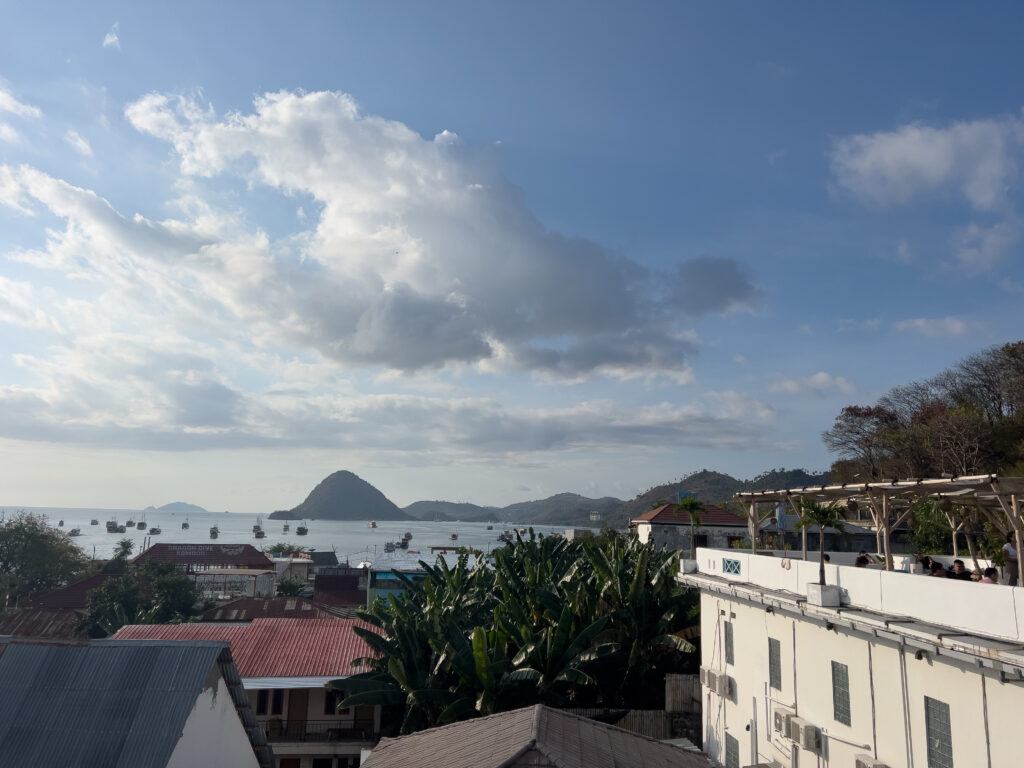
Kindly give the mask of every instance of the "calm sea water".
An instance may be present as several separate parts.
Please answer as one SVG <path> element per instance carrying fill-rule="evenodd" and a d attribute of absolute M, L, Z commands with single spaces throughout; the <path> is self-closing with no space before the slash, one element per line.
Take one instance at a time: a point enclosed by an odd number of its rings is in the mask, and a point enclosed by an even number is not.
<path fill-rule="evenodd" d="M 487 523 L 403 521 L 379 521 L 377 528 L 368 528 L 366 521 L 335 521 L 317 520 L 305 521 L 310 533 L 302 538 L 294 533 L 299 521 L 290 521 L 291 533 L 283 533 L 284 521 L 261 518 L 267 538 L 256 540 L 251 529 L 260 516 L 247 513 L 204 513 L 187 515 L 189 530 L 181 530 L 181 523 L 187 520 L 184 514 L 150 513 L 146 519 L 147 526 L 160 526 L 163 534 L 151 536 L 147 532 L 131 529 L 122 534 L 106 534 L 105 522 L 115 517 L 122 525 L 129 519 L 138 522 L 142 513 L 136 510 L 87 509 L 26 507 L 0 507 L 8 513 L 21 509 L 45 515 L 54 527 L 63 519 L 63 531 L 80 528 L 82 535 L 74 540 L 88 555 L 103 558 L 109 557 L 118 541 L 127 537 L 136 543 L 136 554 L 150 542 L 193 543 L 210 542 L 209 529 L 216 524 L 220 532 L 217 543 L 248 543 L 259 548 L 283 541 L 321 550 L 335 550 L 340 562 L 372 561 L 384 553 L 385 543 L 399 540 L 405 531 L 414 534 L 409 550 L 420 550 L 424 559 L 431 561 L 430 546 L 463 545 L 487 551 L 501 545 L 496 538 L 503 530 L 530 526 L 513 522 L 493 524 L 493 530 L 487 530 Z M 564 532 L 565 527 L 535 526 L 533 530 L 544 534 Z M 451 542 L 450 535 L 458 534 L 458 542 Z M 91 526 L 90 519 L 98 519 L 99 525 Z"/>

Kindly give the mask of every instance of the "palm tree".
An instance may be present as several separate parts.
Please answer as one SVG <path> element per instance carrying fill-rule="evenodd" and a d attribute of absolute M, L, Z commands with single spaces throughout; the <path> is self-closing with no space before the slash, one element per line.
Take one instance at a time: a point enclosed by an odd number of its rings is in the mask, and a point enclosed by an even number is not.
<path fill-rule="evenodd" d="M 797 523 L 798 529 L 813 525 L 818 527 L 819 539 L 819 585 L 825 585 L 824 549 L 824 541 L 825 527 L 830 527 L 842 533 L 845 531 L 843 510 L 835 501 L 825 505 L 819 502 L 805 497 L 800 500 L 800 517 Z"/>
<path fill-rule="evenodd" d="M 690 551 L 689 555 L 690 559 L 694 559 L 695 546 L 694 542 L 695 536 L 695 529 L 700 526 L 702 521 L 701 514 L 704 509 L 704 504 L 695 497 L 688 497 L 679 502 L 676 506 L 676 510 L 688 512 L 690 524 Z"/>

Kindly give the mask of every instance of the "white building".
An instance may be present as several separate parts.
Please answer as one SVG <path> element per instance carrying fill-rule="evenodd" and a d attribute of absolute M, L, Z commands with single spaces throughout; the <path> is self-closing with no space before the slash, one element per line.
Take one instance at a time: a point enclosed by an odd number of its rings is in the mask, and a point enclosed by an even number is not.
<path fill-rule="evenodd" d="M 827 607 L 808 599 L 808 585 L 818 583 L 818 563 L 727 550 L 698 549 L 695 561 L 684 561 L 680 581 L 701 590 L 701 674 L 704 681 L 704 750 L 726 768 L 753 766 L 861 768 L 1010 768 L 1024 764 L 1018 721 L 1024 708 L 1024 589 L 846 566 L 826 565 L 826 583 L 838 586 L 839 606 Z"/>

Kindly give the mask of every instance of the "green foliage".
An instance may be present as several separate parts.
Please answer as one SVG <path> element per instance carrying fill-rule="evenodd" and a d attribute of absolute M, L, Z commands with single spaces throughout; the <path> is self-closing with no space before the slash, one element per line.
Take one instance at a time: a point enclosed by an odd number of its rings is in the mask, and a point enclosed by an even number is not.
<path fill-rule="evenodd" d="M 406 592 L 379 601 L 361 616 L 380 631 L 356 630 L 372 649 L 367 672 L 335 682 L 338 689 L 347 691 L 344 706 L 371 704 L 396 707 L 402 711 L 401 732 L 408 733 L 443 723 L 541 702 L 555 706 L 661 707 L 665 673 L 693 671 L 699 661 L 681 631 L 696 624 L 697 594 L 677 586 L 678 558 L 608 530 L 581 542 L 530 534 L 495 552 L 492 566 L 462 554 L 451 568 L 440 557 L 434 565 L 423 563 L 426 577 L 415 582 L 400 575 Z"/>
<path fill-rule="evenodd" d="M 105 573 L 124 573 L 128 568 L 128 564 L 132 553 L 134 549 L 134 540 L 127 538 L 123 538 L 115 545 L 112 558 L 104 564 L 101 571 Z"/>
<path fill-rule="evenodd" d="M 9 607 L 17 606 L 32 595 L 70 583 L 87 571 L 89 564 L 87 557 L 64 531 L 50 527 L 45 516 L 23 512 L 0 518 L 0 615 Z"/>
<path fill-rule="evenodd" d="M 896 387 L 871 406 L 850 405 L 842 409 L 831 428 L 822 434 L 826 446 L 840 458 L 833 466 L 833 482 L 904 477 L 931 477 L 985 473 L 1019 473 L 1024 464 L 1024 340 L 984 349 L 930 379 Z"/>
<path fill-rule="evenodd" d="M 282 597 L 296 597 L 301 595 L 303 591 L 307 586 L 306 582 L 301 579 L 293 578 L 283 579 L 277 584 L 277 596 Z"/>
<path fill-rule="evenodd" d="M 845 510 L 836 501 L 826 505 L 806 497 L 800 499 L 800 516 L 796 524 L 796 528 L 803 528 L 814 525 L 818 529 L 819 547 L 819 584 L 825 585 L 824 548 L 825 527 L 830 527 L 841 533 L 845 531 Z"/>
<path fill-rule="evenodd" d="M 110 578 L 88 594 L 87 614 L 79 624 L 79 631 L 93 638 L 101 638 L 109 636 L 125 625 L 131 623 L 152 623 L 152 621 L 136 621 L 137 617 L 144 616 L 152 608 L 152 601 L 144 595 L 137 580 L 128 575 Z"/>
<path fill-rule="evenodd" d="M 952 535 L 950 527 L 938 505 L 929 498 L 916 503 L 908 521 L 908 527 L 910 532 L 909 539 L 913 553 L 919 556 L 930 554 L 944 554 L 952 551 Z"/>
<path fill-rule="evenodd" d="M 170 564 L 152 561 L 138 572 L 107 571 L 116 575 L 89 593 L 87 612 L 78 625 L 79 631 L 91 637 L 99 638 L 109 636 L 126 624 L 179 623 L 191 620 L 208 607 L 203 601 L 191 578 Z"/>
<path fill-rule="evenodd" d="M 286 542 L 278 542 L 263 547 L 263 552 L 269 555 L 280 557 L 288 557 L 307 552 L 307 548 L 303 545 Z"/>

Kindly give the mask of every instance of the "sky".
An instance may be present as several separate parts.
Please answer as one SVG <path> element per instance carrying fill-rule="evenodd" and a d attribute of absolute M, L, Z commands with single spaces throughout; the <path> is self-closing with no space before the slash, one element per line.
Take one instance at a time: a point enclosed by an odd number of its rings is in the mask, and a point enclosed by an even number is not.
<path fill-rule="evenodd" d="M 982 15 L 966 4 L 339 2 L 18 3 L 0 0 L 0 459 L 0 505 L 142 508 L 181 499 L 216 510 L 261 512 L 294 506 L 332 470 L 351 469 L 401 505 L 427 498 L 500 505 L 567 492 L 624 498 L 706 467 L 746 478 L 775 467 L 825 470 L 832 461 L 820 438 L 844 405 L 871 403 L 893 386 L 933 376 L 971 353 L 1024 336 L 1024 79 L 1024 7 L 990 3 Z"/>

